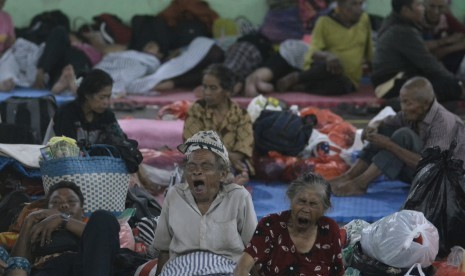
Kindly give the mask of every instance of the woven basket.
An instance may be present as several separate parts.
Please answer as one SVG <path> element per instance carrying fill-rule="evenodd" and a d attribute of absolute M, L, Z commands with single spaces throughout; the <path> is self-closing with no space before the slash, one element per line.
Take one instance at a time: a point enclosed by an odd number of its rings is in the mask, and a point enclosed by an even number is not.
<path fill-rule="evenodd" d="M 125 208 L 125 202 L 129 184 L 130 177 L 123 159 L 114 156 L 109 149 L 117 150 L 111 146 L 107 145 L 93 145 L 89 152 L 85 152 L 86 156 L 82 157 L 68 157 L 49 160 L 40 162 L 40 167 L 45 193 L 48 193 L 49 188 L 60 181 L 65 180 L 74 182 L 80 187 L 84 197 L 84 212 L 89 213 L 101 209 L 117 213 L 122 212 Z M 88 156 L 91 151 L 98 148 L 105 148 L 110 156 Z"/>

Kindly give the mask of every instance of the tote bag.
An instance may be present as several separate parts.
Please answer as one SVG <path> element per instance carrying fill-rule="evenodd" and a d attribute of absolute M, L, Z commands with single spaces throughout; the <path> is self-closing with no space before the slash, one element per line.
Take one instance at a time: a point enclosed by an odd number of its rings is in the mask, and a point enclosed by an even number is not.
<path fill-rule="evenodd" d="M 125 208 L 125 202 L 129 185 L 129 181 L 130 177 L 123 159 L 119 157 L 115 157 L 113 153 L 118 151 L 114 147 L 107 145 L 92 145 L 89 151 L 84 151 L 85 156 L 79 157 L 69 157 L 53 159 L 40 162 L 40 168 L 42 175 L 43 184 L 45 193 L 48 193 L 49 188 L 53 185 L 63 180 L 75 182 L 80 187 L 84 197 L 84 210 L 87 215 L 96 210 L 103 209 L 115 213 L 121 213 Z M 103 149 L 109 156 L 91 156 L 90 154 L 97 149 Z"/>

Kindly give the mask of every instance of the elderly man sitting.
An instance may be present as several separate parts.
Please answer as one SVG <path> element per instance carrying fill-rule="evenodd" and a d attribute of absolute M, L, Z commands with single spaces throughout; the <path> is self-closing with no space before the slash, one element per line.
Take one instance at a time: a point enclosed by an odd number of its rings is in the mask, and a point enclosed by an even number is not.
<path fill-rule="evenodd" d="M 370 182 L 384 173 L 388 178 L 401 180 L 410 183 L 413 178 L 416 167 L 421 157 L 419 152 L 428 147 L 438 146 L 443 150 L 448 149 L 455 138 L 458 144 L 453 155 L 458 159 L 465 160 L 465 126 L 461 119 L 447 110 L 436 101 L 432 85 L 425 77 L 415 77 L 405 82 L 400 91 L 401 111 L 395 115 L 378 122 L 377 127 L 367 127 L 362 134 L 362 138 L 366 139 L 369 143 L 363 150 L 361 156 L 351 169 L 343 175 L 331 181 L 332 190 L 336 195 L 345 196 L 361 194 L 365 193 Z"/>
<path fill-rule="evenodd" d="M 184 171 L 184 175 L 187 183 L 179 184 L 170 188 L 166 196 L 155 234 L 154 245 L 160 252 L 156 275 L 232 275 L 233 270 L 245 247 L 251 238 L 257 224 L 257 220 L 250 193 L 243 187 L 236 184 L 224 185 L 229 169 L 229 161 L 228 152 L 216 132 L 210 130 L 198 132 L 177 148 L 187 156 Z"/>

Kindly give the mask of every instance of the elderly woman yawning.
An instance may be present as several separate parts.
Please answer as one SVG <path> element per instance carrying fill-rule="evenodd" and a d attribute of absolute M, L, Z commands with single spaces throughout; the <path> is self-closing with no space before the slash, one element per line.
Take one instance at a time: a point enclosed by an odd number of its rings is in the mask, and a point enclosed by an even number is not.
<path fill-rule="evenodd" d="M 298 275 L 302 276 L 311 275 L 344 275 L 339 228 L 337 223 L 328 217 L 323 216 L 325 211 L 331 206 L 330 199 L 330 186 L 321 176 L 310 173 L 306 173 L 291 183 L 286 194 L 291 202 L 290 210 L 264 217 L 259 223 L 252 239 L 238 263 L 234 275 L 247 275 L 255 264 L 261 265 L 260 272 L 264 275 Z"/>

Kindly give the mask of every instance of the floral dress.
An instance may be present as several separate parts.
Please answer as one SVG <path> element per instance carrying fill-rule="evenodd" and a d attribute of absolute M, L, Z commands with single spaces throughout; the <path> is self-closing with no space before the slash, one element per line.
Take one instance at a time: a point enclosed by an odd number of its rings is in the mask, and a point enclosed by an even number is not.
<path fill-rule="evenodd" d="M 281 213 L 271 214 L 261 219 L 251 240 L 244 251 L 251 255 L 257 264 L 261 264 L 261 268 L 260 272 L 264 275 L 283 275 L 290 276 L 294 275 L 303 276 L 310 275 L 314 276 L 319 275 L 343 275 L 344 271 L 342 258 L 339 228 L 336 222 L 326 216 L 319 219 L 317 236 L 314 244 L 311 250 L 306 253 L 299 253 L 296 248 L 289 234 L 287 223 L 291 215 L 291 211 L 285 211 Z"/>

